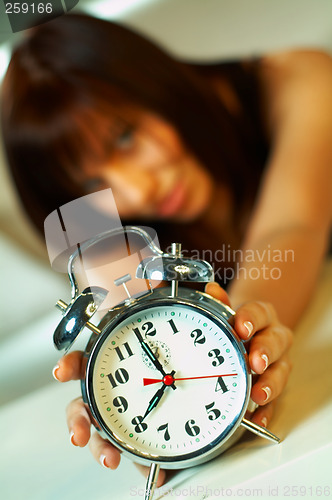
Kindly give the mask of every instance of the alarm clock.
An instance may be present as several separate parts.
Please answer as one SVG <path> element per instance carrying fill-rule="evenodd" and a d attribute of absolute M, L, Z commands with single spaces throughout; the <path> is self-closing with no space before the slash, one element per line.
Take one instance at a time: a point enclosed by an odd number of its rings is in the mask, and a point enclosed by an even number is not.
<path fill-rule="evenodd" d="M 186 282 L 213 282 L 213 268 L 208 262 L 183 258 L 180 244 L 174 242 L 170 253 L 161 252 L 147 232 L 141 228 L 129 226 L 124 231 L 141 236 L 151 250 L 152 256 L 142 260 L 136 270 L 136 278 L 161 281 L 167 285 L 149 289 L 147 293 L 136 297 L 130 294 L 131 274 L 120 275 L 113 283 L 126 289 L 127 299 L 107 311 L 97 326 L 89 321 L 109 293 L 107 289 L 93 285 L 79 293 L 74 270 L 74 263 L 79 257 L 79 252 L 74 252 L 68 262 L 68 272 L 72 288 L 72 302 L 68 305 L 61 300 L 57 304 L 64 314 L 54 333 L 55 348 L 69 350 L 79 334 L 87 326 L 92 332 L 84 354 L 81 386 L 83 399 L 94 425 L 103 437 L 136 462 L 151 466 L 146 488 L 146 500 L 152 500 L 160 466 L 167 469 L 184 468 L 203 463 L 219 455 L 237 440 L 245 429 L 276 442 L 281 440 L 266 429 L 247 420 L 255 407 L 250 398 L 252 376 L 245 347 L 232 327 L 232 320 L 235 313 L 231 308 L 203 292 L 179 285 Z M 80 253 L 101 240 L 124 229 L 120 229 L 107 232 L 81 245 Z"/>

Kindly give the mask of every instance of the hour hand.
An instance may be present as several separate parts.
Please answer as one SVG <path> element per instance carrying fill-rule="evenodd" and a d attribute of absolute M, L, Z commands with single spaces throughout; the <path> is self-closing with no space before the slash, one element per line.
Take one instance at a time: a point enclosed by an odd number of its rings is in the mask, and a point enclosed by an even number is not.
<path fill-rule="evenodd" d="M 163 395 L 166 388 L 170 385 L 172 386 L 171 384 L 167 384 L 164 382 L 162 387 L 156 392 L 149 402 L 149 404 L 147 409 L 143 417 L 143 421 L 147 415 L 157 406 L 161 399 Z M 173 379 L 174 375 L 175 375 L 175 371 L 173 370 L 169 376 Z"/>
<path fill-rule="evenodd" d="M 137 328 L 133 329 L 133 330 L 142 348 L 149 358 L 158 371 L 164 376 L 166 375 L 166 374 L 161 364 L 155 355 L 150 347 L 147 342 L 145 342 L 141 334 Z"/>
<path fill-rule="evenodd" d="M 167 386 L 168 385 L 163 384 L 163 385 L 155 394 L 151 399 L 149 403 L 148 407 L 142 419 L 142 422 L 150 412 L 157 406 L 161 399 Z"/>

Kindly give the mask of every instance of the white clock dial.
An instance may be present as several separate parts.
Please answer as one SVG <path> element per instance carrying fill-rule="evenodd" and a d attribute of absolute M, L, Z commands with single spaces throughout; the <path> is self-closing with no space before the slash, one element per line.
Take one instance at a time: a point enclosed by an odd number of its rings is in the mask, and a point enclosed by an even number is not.
<path fill-rule="evenodd" d="M 205 453 L 227 439 L 240 422 L 248 399 L 248 376 L 242 348 L 227 328 L 211 314 L 197 307 L 184 303 L 164 304 L 152 303 L 126 317 L 115 326 L 107 327 L 94 349 L 88 365 L 87 386 L 91 406 L 96 418 L 106 434 L 122 448 L 140 457 L 152 460 L 180 462 Z M 148 345 L 163 368 L 164 374 L 159 371 L 146 354 L 139 337 Z"/>

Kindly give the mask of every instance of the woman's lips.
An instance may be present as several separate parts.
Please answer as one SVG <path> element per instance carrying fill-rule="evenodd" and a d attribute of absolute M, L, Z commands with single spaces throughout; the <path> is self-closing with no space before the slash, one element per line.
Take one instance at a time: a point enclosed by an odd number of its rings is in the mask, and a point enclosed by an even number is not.
<path fill-rule="evenodd" d="M 168 217 L 173 215 L 177 213 L 183 204 L 185 197 L 186 190 L 183 182 L 179 182 L 175 187 L 162 201 L 158 206 L 158 214 L 163 217 Z"/>

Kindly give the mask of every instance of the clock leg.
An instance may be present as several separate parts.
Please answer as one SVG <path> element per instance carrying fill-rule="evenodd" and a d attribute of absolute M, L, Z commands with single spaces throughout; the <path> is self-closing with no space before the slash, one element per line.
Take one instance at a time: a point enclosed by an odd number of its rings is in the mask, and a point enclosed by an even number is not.
<path fill-rule="evenodd" d="M 279 438 L 271 432 L 269 431 L 265 428 L 246 419 L 242 419 L 241 424 L 243 427 L 259 436 L 272 441 L 279 444 L 281 442 L 280 438 Z"/>
<path fill-rule="evenodd" d="M 157 481 L 158 476 L 160 468 L 159 464 L 152 463 L 151 465 L 149 474 L 147 480 L 145 492 L 145 500 L 152 500 Z"/>

